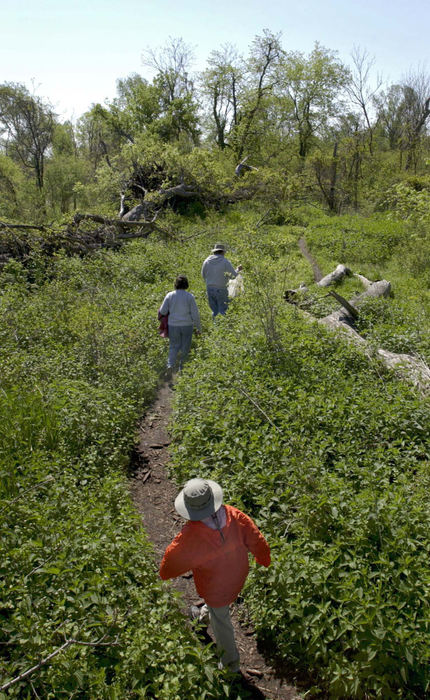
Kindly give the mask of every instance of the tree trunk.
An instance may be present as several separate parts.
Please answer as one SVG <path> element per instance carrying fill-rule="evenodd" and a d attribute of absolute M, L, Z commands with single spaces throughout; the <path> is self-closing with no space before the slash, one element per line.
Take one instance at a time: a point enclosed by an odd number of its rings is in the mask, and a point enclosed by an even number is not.
<path fill-rule="evenodd" d="M 351 270 L 343 264 L 339 264 L 334 271 L 324 277 L 318 281 L 317 280 L 317 285 L 322 287 L 326 287 L 344 278 L 343 277 L 351 275 Z"/>
<path fill-rule="evenodd" d="M 330 182 L 329 195 L 328 202 L 330 211 L 337 211 L 336 198 L 337 169 L 337 154 L 338 144 L 336 141 L 334 144 L 332 157 L 331 170 Z"/>
<path fill-rule="evenodd" d="M 365 287 L 365 291 L 344 304 L 342 309 L 336 311 L 321 319 L 316 319 L 308 312 L 302 312 L 305 317 L 318 323 L 334 331 L 340 331 L 348 341 L 353 343 L 364 351 L 369 358 L 378 357 L 387 368 L 396 372 L 398 376 L 412 384 L 425 394 L 430 393 L 430 368 L 421 360 L 411 355 L 403 353 L 396 353 L 380 348 L 375 349 L 370 343 L 357 332 L 353 326 L 358 314 L 357 310 L 369 297 L 373 298 L 390 296 L 391 288 L 390 282 L 383 280 L 372 282 L 361 275 L 357 274 L 355 276 L 360 279 Z M 336 270 L 342 266 L 338 266 L 334 272 L 319 281 L 319 286 L 326 286 L 321 284 L 322 280 L 335 276 Z M 306 244 L 303 239 L 300 246 L 302 251 Z M 354 310 L 351 314 L 351 308 L 347 308 L 351 306 Z M 345 301 L 340 297 L 341 304 Z M 286 296 L 286 301 L 292 301 Z"/>

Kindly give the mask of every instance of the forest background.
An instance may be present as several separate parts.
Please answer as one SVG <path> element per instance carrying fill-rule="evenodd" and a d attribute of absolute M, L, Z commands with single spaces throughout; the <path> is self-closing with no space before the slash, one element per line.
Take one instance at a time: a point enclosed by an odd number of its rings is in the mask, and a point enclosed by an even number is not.
<path fill-rule="evenodd" d="M 2 540 L 6 554 L 1 563 L 1 692 L 4 697 L 182 698 L 227 697 L 231 691 L 211 650 L 202 648 L 184 625 L 169 588 L 160 584 L 151 551 L 130 502 L 124 473 L 136 438 L 136 422 L 154 396 L 166 353 L 156 335 L 156 310 L 178 271 L 189 274 L 207 331 L 177 385 L 172 434 L 175 440 L 172 473 L 179 483 L 197 472 L 223 481 L 230 500 L 254 516 L 271 542 L 275 561 L 266 574 L 253 569 L 245 596 L 259 635 L 271 643 L 284 666 L 307 675 L 309 693 L 338 697 L 427 697 L 429 688 L 430 572 L 428 561 L 429 402 L 426 388 L 408 383 L 381 363 L 377 348 L 410 355 L 429 366 L 430 80 L 424 69 L 411 72 L 396 84 L 384 85 L 373 73 L 373 63 L 367 52 L 355 47 L 349 68 L 318 42 L 308 54 L 283 48 L 280 35 L 265 29 L 242 57 L 231 44 L 211 52 L 205 70 L 195 76 L 190 69 L 192 49 L 180 38 L 143 54 L 155 76 L 150 81 L 136 73 L 118 81 L 116 98 L 94 106 L 75 123 L 59 121 L 51 106 L 21 83 L 4 83 L 0 88 L 1 431 Z M 342 262 L 371 280 L 390 279 L 395 296 L 367 301 L 356 324 L 371 349 L 366 354 L 306 318 L 303 311 L 322 319 L 335 308 L 336 300 L 317 287 L 296 243 L 303 237 L 326 273 Z M 236 300 L 224 321 L 212 328 L 199 275 L 201 262 L 216 240 L 225 240 L 244 269 L 246 294 Z M 284 291 L 304 283 L 311 292 L 293 306 L 284 303 Z M 348 277 L 337 290 L 349 298 L 361 289 L 359 278 Z M 133 206 L 139 206 L 139 221 L 123 223 Z"/>

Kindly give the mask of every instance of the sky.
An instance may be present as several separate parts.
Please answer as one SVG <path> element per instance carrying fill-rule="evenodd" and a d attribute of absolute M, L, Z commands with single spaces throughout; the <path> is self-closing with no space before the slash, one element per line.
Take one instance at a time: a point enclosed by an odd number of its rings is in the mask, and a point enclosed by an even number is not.
<path fill-rule="evenodd" d="M 150 80 L 154 75 L 141 63 L 144 49 L 164 47 L 170 38 L 181 38 L 194 49 L 195 59 L 194 70 L 204 70 L 209 53 L 227 43 L 233 44 L 241 54 L 247 55 L 253 39 L 266 28 L 275 33 L 280 32 L 283 49 L 309 54 L 317 40 L 325 48 L 336 51 L 340 60 L 352 66 L 351 52 L 355 45 L 374 59 L 374 77 L 378 72 L 388 84 L 396 83 L 410 72 L 430 71 L 430 0 L 267 0 L 81 0 L 0 0 L 0 84 L 12 82 L 25 84 L 30 91 L 52 104 L 61 121 L 78 118 L 95 103 L 112 100 L 116 94 L 116 81 L 136 72 Z"/>

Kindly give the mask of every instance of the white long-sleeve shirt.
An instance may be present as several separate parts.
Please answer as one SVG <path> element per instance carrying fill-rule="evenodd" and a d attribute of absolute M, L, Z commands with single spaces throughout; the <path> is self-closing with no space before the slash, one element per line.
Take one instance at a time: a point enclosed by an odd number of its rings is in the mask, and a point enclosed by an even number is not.
<path fill-rule="evenodd" d="M 159 310 L 160 314 L 165 315 L 169 314 L 168 323 L 169 326 L 193 326 L 200 331 L 200 317 L 194 295 L 183 289 L 178 289 L 167 294 Z"/>
<path fill-rule="evenodd" d="M 226 288 L 230 278 L 235 278 L 238 274 L 237 272 L 229 260 L 222 255 L 218 254 L 218 255 L 212 254 L 203 263 L 201 273 L 207 287 Z"/>

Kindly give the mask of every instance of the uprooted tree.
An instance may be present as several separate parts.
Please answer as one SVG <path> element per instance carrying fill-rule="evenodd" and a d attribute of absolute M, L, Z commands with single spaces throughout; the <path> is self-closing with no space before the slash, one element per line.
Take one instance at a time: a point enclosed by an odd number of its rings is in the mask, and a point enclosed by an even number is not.
<path fill-rule="evenodd" d="M 46 255 L 51 255 L 60 250 L 64 250 L 68 254 L 86 255 L 92 251 L 103 248 L 109 248 L 118 249 L 125 241 L 137 238 L 146 238 L 150 233 L 157 231 L 166 237 L 173 234 L 160 226 L 156 222 L 156 215 L 149 221 L 124 221 L 120 219 L 102 217 L 97 215 L 76 213 L 72 220 L 63 227 L 51 228 L 42 225 L 22 224 L 13 224 L 0 221 L 0 268 L 13 259 L 26 262 L 33 251 L 39 251 Z"/>

